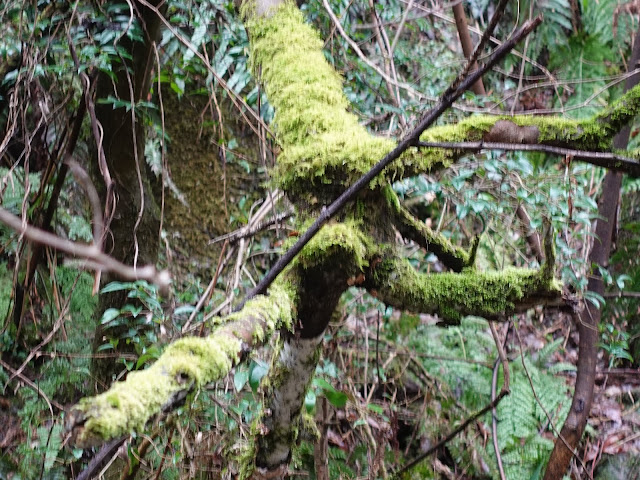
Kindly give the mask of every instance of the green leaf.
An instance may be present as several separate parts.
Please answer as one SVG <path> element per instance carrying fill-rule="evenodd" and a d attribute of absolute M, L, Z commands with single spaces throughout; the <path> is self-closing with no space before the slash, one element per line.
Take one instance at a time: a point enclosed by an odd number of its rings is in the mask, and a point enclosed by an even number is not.
<path fill-rule="evenodd" d="M 626 281 L 631 280 L 631 276 L 624 274 L 620 274 L 616 279 L 616 284 L 620 290 L 624 289 L 625 283 Z"/>
<path fill-rule="evenodd" d="M 195 310 L 195 306 L 191 305 L 184 305 L 175 309 L 173 313 L 177 316 L 180 315 L 186 314 L 190 314 Z"/>
<path fill-rule="evenodd" d="M 120 314 L 120 310 L 114 308 L 110 308 L 106 310 L 105 310 L 102 316 L 101 320 L 101 324 L 103 325 L 108 323 L 117 318 Z"/>
<path fill-rule="evenodd" d="M 309 389 L 306 394 L 305 396 L 305 400 L 304 401 L 305 407 L 308 413 L 312 413 L 315 408 L 317 398 L 315 392 L 311 389 Z"/>
<path fill-rule="evenodd" d="M 234 375 L 234 380 L 233 378 L 235 388 L 237 392 L 240 392 L 244 386 L 245 386 L 249 379 L 249 369 L 245 366 L 240 366 L 236 368 Z"/>
<path fill-rule="evenodd" d="M 324 395 L 328 399 L 331 404 L 338 408 L 343 408 L 346 404 L 348 399 L 347 395 L 343 392 L 336 390 L 330 383 L 325 380 L 321 378 L 314 378 L 313 382 L 316 386 L 322 390 Z"/>
<path fill-rule="evenodd" d="M 101 290 L 101 293 L 107 293 L 116 291 L 127 290 L 134 288 L 134 284 L 130 282 L 112 282 L 108 284 Z"/>
<path fill-rule="evenodd" d="M 250 369 L 249 378 L 249 382 L 253 392 L 255 393 L 257 390 L 261 380 L 268 372 L 268 365 L 264 362 L 257 360 L 252 363 Z"/>

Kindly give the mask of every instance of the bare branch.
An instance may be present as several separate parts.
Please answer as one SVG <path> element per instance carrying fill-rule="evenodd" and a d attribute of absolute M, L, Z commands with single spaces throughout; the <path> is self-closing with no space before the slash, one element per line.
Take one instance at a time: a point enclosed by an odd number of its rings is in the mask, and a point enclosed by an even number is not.
<path fill-rule="evenodd" d="M 5 209 L 0 207 L 0 221 L 17 232 L 31 242 L 50 247 L 74 257 L 81 258 L 88 261 L 89 268 L 95 268 L 107 272 L 111 272 L 125 280 L 145 280 L 158 286 L 159 290 L 165 294 L 169 291 L 171 280 L 170 275 L 167 270 L 159 271 L 152 265 L 136 268 L 123 264 L 101 251 L 98 246 L 81 244 L 60 237 L 51 233 L 29 225 Z"/>
<path fill-rule="evenodd" d="M 580 160 L 584 162 L 616 171 L 622 172 L 634 177 L 640 177 L 640 162 L 634 159 L 613 153 L 578 150 L 541 144 L 523 144 L 499 142 L 488 142 L 480 141 L 478 142 L 419 142 L 418 146 L 425 148 L 439 148 L 472 152 L 477 152 L 481 150 L 529 151 L 547 153 L 564 156 L 569 156 L 576 160 Z"/>

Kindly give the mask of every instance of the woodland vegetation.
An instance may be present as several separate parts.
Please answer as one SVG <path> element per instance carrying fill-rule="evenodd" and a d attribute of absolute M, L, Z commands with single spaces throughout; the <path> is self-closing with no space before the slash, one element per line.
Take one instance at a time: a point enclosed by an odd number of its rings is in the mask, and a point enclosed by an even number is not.
<path fill-rule="evenodd" d="M 456 3 L 399 1 L 188 0 L 10 1 L 1 4 L 3 35 L 0 41 L 0 313 L 0 381 L 0 479 L 181 478 L 495 478 L 499 479 L 632 478 L 640 474 L 640 342 L 639 303 L 640 157 L 636 121 L 640 112 L 638 3 L 613 0 L 473 1 Z"/>

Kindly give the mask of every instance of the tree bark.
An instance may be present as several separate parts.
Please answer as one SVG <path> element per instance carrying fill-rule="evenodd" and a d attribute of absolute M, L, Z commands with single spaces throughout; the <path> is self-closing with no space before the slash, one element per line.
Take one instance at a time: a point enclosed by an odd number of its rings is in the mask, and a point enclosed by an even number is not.
<path fill-rule="evenodd" d="M 469 59 L 474 51 L 473 43 L 470 36 L 465 12 L 462 0 L 461 0 L 456 3 L 452 7 L 457 30 L 465 58 Z M 478 79 L 472 86 L 471 89 L 475 94 L 484 96 L 486 94 L 482 79 Z M 474 63 L 471 69 L 471 71 L 477 70 L 477 63 Z"/>
<path fill-rule="evenodd" d="M 601 309 L 588 301 L 585 308 L 576 318 L 580 337 L 576 384 L 570 412 L 556 441 L 545 474 L 544 480 L 555 480 L 563 477 L 568 468 L 572 457 L 581 439 L 587 422 L 593 397 L 597 358 L 598 327 L 601 319 Z M 588 258 L 593 270 L 589 273 L 588 290 L 600 295 L 604 294 L 604 284 L 599 268 L 608 269 L 613 231 L 615 225 L 622 177 L 621 173 L 608 171 L 603 182 L 603 192 L 598 204 L 598 214 L 599 218 L 596 222 L 594 242 Z M 615 149 L 626 149 L 630 132 L 630 126 L 626 125 L 614 138 L 613 145 Z M 637 31 L 634 43 L 634 47 L 629 65 L 629 71 L 636 69 L 640 56 L 640 30 Z M 640 82 L 640 75 L 636 74 L 626 79 L 625 90 L 629 90 Z"/>

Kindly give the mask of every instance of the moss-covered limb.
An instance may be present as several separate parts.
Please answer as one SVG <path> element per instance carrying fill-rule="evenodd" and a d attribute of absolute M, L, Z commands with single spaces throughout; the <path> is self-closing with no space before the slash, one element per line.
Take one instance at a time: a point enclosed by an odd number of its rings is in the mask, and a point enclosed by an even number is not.
<path fill-rule="evenodd" d="M 548 272 L 526 269 L 509 269 L 502 271 L 478 272 L 469 270 L 458 273 L 424 274 L 416 272 L 406 259 L 393 257 L 384 259 L 371 269 L 366 287 L 384 302 L 395 307 L 412 311 L 438 314 L 446 323 L 458 323 L 463 315 L 476 315 L 494 319 L 538 305 L 546 304 L 562 305 L 561 285 L 555 279 L 546 277 Z"/>
<path fill-rule="evenodd" d="M 281 336 L 269 374 L 263 385 L 265 399 L 263 413 L 256 428 L 255 457 L 256 472 L 262 473 L 268 478 L 274 472 L 280 471 L 290 460 L 291 449 L 297 437 L 297 430 L 306 392 L 313 377 L 320 352 L 319 348 L 326 328 L 335 310 L 341 296 L 350 284 L 357 283 L 368 265 L 370 256 L 379 250 L 372 240 L 362 232 L 362 226 L 358 221 L 348 220 L 327 225 L 309 242 L 290 267 L 289 276 L 297 279 L 298 285 L 295 306 L 294 330 Z"/>
<path fill-rule="evenodd" d="M 601 112 L 595 116 L 595 120 L 607 133 L 611 138 L 619 132 L 622 128 L 633 120 L 640 112 L 640 85 L 637 85 L 630 89 L 620 98 L 608 106 Z"/>
<path fill-rule="evenodd" d="M 130 373 L 125 381 L 116 383 L 106 392 L 100 395 L 83 399 L 72 410 L 67 418 L 67 429 L 71 431 L 74 443 L 81 448 L 96 445 L 132 431 L 140 431 L 154 414 L 176 407 L 190 391 L 203 385 L 223 378 L 249 348 L 263 343 L 277 329 L 282 327 L 291 328 L 296 291 L 282 282 L 272 286 L 268 296 L 260 296 L 248 302 L 241 311 L 223 319 L 224 323 L 205 338 L 189 337 L 180 339 L 168 346 L 158 360 L 148 369 Z"/>
<path fill-rule="evenodd" d="M 389 184 L 383 188 L 383 193 L 387 202 L 392 222 L 396 227 L 402 236 L 413 241 L 430 252 L 434 253 L 443 264 L 455 272 L 459 272 L 472 265 L 475 256 L 470 253 L 475 251 L 475 247 L 472 246 L 471 251 L 469 252 L 460 247 L 454 245 L 445 237 L 442 234 L 435 232 L 422 222 L 417 219 L 406 209 L 401 205 L 397 196 Z M 477 246 L 478 239 L 475 239 L 473 244 Z"/>
<path fill-rule="evenodd" d="M 305 23 L 301 14 L 292 2 L 286 1 L 260 12 L 269 11 L 270 15 L 258 15 L 247 6 L 247 25 L 251 33 L 251 58 L 254 72 L 259 72 L 276 114 L 275 120 L 278 140 L 282 148 L 274 174 L 274 181 L 289 194 L 324 203 L 365 173 L 394 146 L 393 140 L 372 136 L 359 124 L 356 116 L 348 112 L 348 102 L 342 91 L 342 80 L 322 54 L 322 42 L 315 31 Z M 620 124 L 630 120 L 640 108 L 639 93 L 633 90 L 604 113 L 584 122 L 548 117 L 518 116 L 512 117 L 474 116 L 453 125 L 429 129 L 421 137 L 421 141 L 454 142 L 480 141 L 522 144 L 540 143 L 553 146 L 593 151 L 610 151 L 612 136 Z M 386 178 L 394 180 L 454 162 L 461 153 L 437 149 L 413 149 L 408 150 L 399 160 L 386 169 Z M 372 181 L 372 188 L 381 185 L 384 180 Z"/>
<path fill-rule="evenodd" d="M 396 144 L 391 139 L 373 137 L 358 122 L 358 117 L 347 111 L 349 104 L 342 90 L 342 79 L 326 60 L 322 51 L 323 43 L 316 32 L 307 24 L 293 2 L 285 1 L 267 17 L 248 13 L 247 26 L 251 35 L 251 60 L 254 72 L 260 72 L 270 103 L 274 106 L 277 137 L 282 149 L 273 177 L 282 189 L 293 195 L 324 195 L 327 184 L 348 185 L 365 173 Z M 413 149 L 404 156 L 418 155 L 418 151 Z"/>
<path fill-rule="evenodd" d="M 482 141 L 496 143 L 523 144 L 541 144 L 590 151 L 611 151 L 613 137 L 621 128 L 640 113 L 640 87 L 635 87 L 602 112 L 587 120 L 574 120 L 548 116 L 519 115 L 515 116 L 490 116 L 482 115 L 469 117 L 455 124 L 435 127 L 425 131 L 421 137 L 422 142 L 473 142 Z M 455 160 L 455 152 L 442 157 L 443 153 L 433 149 L 425 151 L 426 156 L 439 155 L 439 162 L 449 163 Z M 432 165 L 434 158 L 425 159 L 425 166 Z"/>

